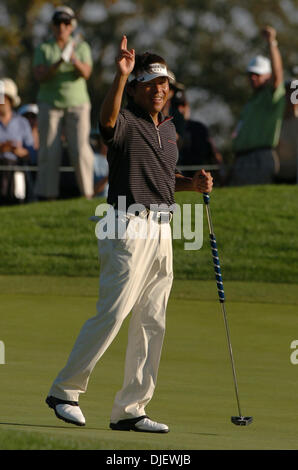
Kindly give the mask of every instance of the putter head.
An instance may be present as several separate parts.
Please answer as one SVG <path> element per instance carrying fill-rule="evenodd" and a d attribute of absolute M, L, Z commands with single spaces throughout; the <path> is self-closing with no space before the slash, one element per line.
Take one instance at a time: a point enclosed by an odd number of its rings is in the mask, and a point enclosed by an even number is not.
<path fill-rule="evenodd" d="M 253 417 L 236 416 L 232 416 L 231 419 L 232 423 L 239 426 L 246 426 L 253 422 Z"/>

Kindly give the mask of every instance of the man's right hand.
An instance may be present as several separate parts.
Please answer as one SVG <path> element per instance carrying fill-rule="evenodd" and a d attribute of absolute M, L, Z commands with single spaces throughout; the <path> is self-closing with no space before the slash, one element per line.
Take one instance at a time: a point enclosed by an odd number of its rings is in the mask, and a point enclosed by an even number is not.
<path fill-rule="evenodd" d="M 118 55 L 116 58 L 116 63 L 118 71 L 120 75 L 128 77 L 133 70 L 135 63 L 135 50 L 133 49 L 128 50 L 127 47 L 127 37 L 123 36 L 121 41 Z"/>
<path fill-rule="evenodd" d="M 128 77 L 134 68 L 135 62 L 135 49 L 127 50 L 127 40 L 126 36 L 123 36 L 121 41 L 118 55 L 115 60 L 117 68 L 117 72 L 113 81 L 112 85 L 105 98 L 102 104 L 100 112 L 100 122 L 102 129 L 104 129 L 106 139 L 110 139 L 113 135 L 115 127 L 120 110 L 122 101 L 123 93 L 124 92 Z"/>

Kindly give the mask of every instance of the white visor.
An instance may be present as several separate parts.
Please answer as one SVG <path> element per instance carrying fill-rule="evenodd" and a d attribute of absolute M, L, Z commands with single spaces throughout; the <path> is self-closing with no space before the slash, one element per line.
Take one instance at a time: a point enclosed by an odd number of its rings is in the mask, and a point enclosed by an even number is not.
<path fill-rule="evenodd" d="M 169 77 L 169 76 L 166 65 L 159 63 L 153 63 L 148 66 L 147 70 L 144 71 L 139 74 L 135 79 L 139 82 L 147 82 L 152 80 L 158 77 Z"/>

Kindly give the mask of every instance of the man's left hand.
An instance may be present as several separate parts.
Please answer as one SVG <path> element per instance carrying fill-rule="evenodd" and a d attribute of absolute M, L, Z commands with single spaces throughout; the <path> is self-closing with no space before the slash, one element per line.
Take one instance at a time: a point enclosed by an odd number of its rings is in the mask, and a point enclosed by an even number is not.
<path fill-rule="evenodd" d="M 200 171 L 196 172 L 192 179 L 193 189 L 198 192 L 202 193 L 207 192 L 205 193 L 209 193 L 212 191 L 213 183 L 213 178 L 210 173 L 205 171 L 206 170 L 198 170 Z"/>

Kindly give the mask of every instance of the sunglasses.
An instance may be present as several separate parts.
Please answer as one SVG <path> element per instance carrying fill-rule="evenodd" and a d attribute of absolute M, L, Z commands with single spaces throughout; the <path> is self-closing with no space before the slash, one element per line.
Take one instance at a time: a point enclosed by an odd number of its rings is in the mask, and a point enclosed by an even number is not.
<path fill-rule="evenodd" d="M 54 19 L 53 22 L 53 24 L 57 26 L 63 23 L 63 24 L 68 25 L 72 24 L 71 23 L 71 20 L 65 19 Z"/>

